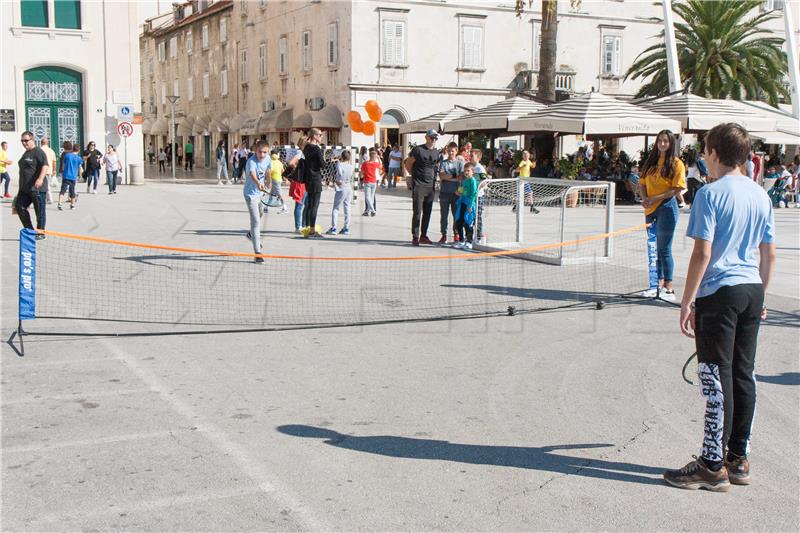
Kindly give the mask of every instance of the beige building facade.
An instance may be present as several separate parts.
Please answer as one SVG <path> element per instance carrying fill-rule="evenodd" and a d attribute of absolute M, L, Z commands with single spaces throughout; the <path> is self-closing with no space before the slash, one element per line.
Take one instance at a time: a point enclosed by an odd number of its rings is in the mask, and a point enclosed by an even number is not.
<path fill-rule="evenodd" d="M 460 0 L 295 0 L 221 0 L 188 2 L 169 14 L 148 21 L 140 40 L 144 130 L 155 147 L 166 145 L 170 110 L 166 95 L 180 95 L 176 108 L 178 143 L 193 135 L 199 164 L 211 165 L 211 150 L 221 139 L 229 146 L 242 140 L 267 139 L 270 143 L 287 144 L 311 125 L 324 129 L 327 144 L 357 146 L 399 141 L 403 145 L 420 139 L 412 134 L 401 140 L 397 128 L 400 124 L 459 105 L 480 108 L 522 91 L 535 91 L 539 65 L 540 21 L 538 3 L 518 17 L 512 3 Z M 558 25 L 557 89 L 561 97 L 593 90 L 630 98 L 640 86 L 641 80 L 625 80 L 623 74 L 660 31 L 661 8 L 653 3 L 627 0 L 583 1 L 576 10 L 559 3 Z M 366 120 L 365 101 L 376 99 L 385 113 L 374 136 L 351 132 L 345 117 L 348 111 L 357 110 Z M 784 32 L 780 18 L 770 27 L 779 35 Z M 764 3 L 763 9 L 783 8 L 773 1 Z"/>

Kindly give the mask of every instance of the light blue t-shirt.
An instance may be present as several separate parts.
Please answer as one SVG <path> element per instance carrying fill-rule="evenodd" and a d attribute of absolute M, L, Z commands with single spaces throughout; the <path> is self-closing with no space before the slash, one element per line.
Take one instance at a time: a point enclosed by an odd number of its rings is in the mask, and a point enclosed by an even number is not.
<path fill-rule="evenodd" d="M 697 191 L 692 207 L 686 236 L 711 241 L 711 258 L 698 290 L 697 297 L 704 297 L 713 294 L 721 287 L 743 284 L 760 283 L 758 246 L 762 243 L 772 243 L 774 239 L 774 216 L 771 203 L 765 191 L 748 177 L 739 175 L 727 175 Z"/>
<path fill-rule="evenodd" d="M 269 156 L 260 161 L 253 155 L 248 160 L 245 167 L 246 175 L 244 178 L 244 196 L 249 198 L 261 196 L 263 194 L 251 177 L 251 172 L 255 171 L 260 183 L 264 185 L 266 179 L 272 179 L 268 178 L 271 167 L 271 160 Z"/>

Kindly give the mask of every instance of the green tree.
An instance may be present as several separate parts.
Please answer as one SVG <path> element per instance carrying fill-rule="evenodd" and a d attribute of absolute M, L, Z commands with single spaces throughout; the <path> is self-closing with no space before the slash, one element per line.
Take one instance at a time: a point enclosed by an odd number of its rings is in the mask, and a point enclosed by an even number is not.
<path fill-rule="evenodd" d="M 787 58 L 782 49 L 783 39 L 763 27 L 764 23 L 779 16 L 774 12 L 760 13 L 754 16 L 749 15 L 761 6 L 762 0 L 688 0 L 672 3 L 673 11 L 682 20 L 674 22 L 681 82 L 692 94 L 719 99 L 767 99 L 773 107 L 783 98 L 788 98 L 789 94 L 782 82 L 788 70 Z M 642 51 L 626 74 L 626 79 L 650 78 L 637 93 L 637 97 L 661 96 L 669 93 L 666 48 L 663 29 L 658 36 L 659 42 Z"/>

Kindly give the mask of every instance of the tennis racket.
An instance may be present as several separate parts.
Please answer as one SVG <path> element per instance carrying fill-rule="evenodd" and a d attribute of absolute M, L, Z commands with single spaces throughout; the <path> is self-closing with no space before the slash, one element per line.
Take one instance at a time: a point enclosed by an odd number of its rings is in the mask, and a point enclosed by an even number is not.
<path fill-rule="evenodd" d="M 264 193 L 261 198 L 261 202 L 263 206 L 268 207 L 280 207 L 282 204 L 280 196 L 275 194 L 269 193 Z"/>
<path fill-rule="evenodd" d="M 685 362 L 682 369 L 682 376 L 684 381 L 693 386 L 697 386 L 699 384 L 698 371 L 698 361 L 697 352 L 694 352 Z"/>

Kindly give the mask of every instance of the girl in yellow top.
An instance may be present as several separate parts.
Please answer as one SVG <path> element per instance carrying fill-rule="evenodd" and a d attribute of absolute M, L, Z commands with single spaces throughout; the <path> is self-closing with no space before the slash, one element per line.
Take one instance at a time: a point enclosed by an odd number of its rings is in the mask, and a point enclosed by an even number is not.
<path fill-rule="evenodd" d="M 676 301 L 672 282 L 674 267 L 672 252 L 672 244 L 678 217 L 678 203 L 676 198 L 686 186 L 686 170 L 681 160 L 675 156 L 675 138 L 670 130 L 662 130 L 657 137 L 655 148 L 651 151 L 643 167 L 640 182 L 640 191 L 647 223 L 655 225 L 656 235 L 658 286 L 658 293 L 653 295 L 668 301 Z"/>
<path fill-rule="evenodd" d="M 281 187 L 283 176 L 284 166 L 280 159 L 279 155 L 276 151 L 271 154 L 271 165 L 270 169 L 271 187 L 270 191 L 272 195 L 277 195 L 281 201 L 281 208 L 280 213 L 283 214 L 288 211 L 285 201 L 281 193 Z"/>

